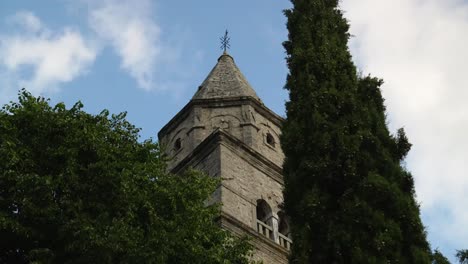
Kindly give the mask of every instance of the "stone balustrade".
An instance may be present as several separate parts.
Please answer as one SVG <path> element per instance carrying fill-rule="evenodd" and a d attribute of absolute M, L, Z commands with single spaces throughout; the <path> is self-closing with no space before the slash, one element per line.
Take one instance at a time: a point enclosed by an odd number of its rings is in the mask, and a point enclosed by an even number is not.
<path fill-rule="evenodd" d="M 263 222 L 259 220 L 257 220 L 257 231 L 264 236 L 270 239 L 274 239 L 273 236 L 273 231 L 272 227 Z"/>
<path fill-rule="evenodd" d="M 284 235 L 280 233 L 278 233 L 279 239 L 279 243 L 280 245 L 288 250 L 290 250 L 291 244 L 292 244 L 292 240 Z"/>
<path fill-rule="evenodd" d="M 274 236 L 274 231 L 272 227 L 263 222 L 259 220 L 257 220 L 257 231 L 262 235 L 270 239 L 275 241 Z M 278 232 L 278 238 L 279 238 L 277 243 L 281 246 L 288 250 L 290 250 L 292 242 L 292 240 L 286 236 Z"/>

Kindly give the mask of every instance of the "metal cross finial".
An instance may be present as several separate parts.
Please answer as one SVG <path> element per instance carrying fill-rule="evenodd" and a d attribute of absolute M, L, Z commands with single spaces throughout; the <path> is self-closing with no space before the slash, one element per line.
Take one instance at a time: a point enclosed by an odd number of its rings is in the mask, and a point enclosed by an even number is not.
<path fill-rule="evenodd" d="M 230 47 L 230 37 L 228 36 L 228 32 L 226 29 L 224 36 L 220 38 L 221 43 L 221 47 L 220 48 L 224 50 L 224 53 L 226 53 L 227 49 L 231 48 Z"/>

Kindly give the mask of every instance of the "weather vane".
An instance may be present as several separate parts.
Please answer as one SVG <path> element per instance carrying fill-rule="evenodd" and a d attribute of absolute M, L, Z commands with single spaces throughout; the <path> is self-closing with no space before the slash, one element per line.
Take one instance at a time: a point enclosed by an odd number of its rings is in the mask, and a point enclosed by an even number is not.
<path fill-rule="evenodd" d="M 231 48 L 230 47 L 230 37 L 228 36 L 228 32 L 226 29 L 224 36 L 220 38 L 221 43 L 221 47 L 220 48 L 224 50 L 224 53 L 226 53 L 227 49 Z"/>

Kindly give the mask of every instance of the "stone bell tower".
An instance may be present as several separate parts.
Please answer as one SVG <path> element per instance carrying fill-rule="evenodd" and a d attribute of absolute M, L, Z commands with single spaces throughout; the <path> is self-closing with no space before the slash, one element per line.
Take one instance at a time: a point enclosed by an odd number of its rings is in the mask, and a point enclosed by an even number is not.
<path fill-rule="evenodd" d="M 221 226 L 235 234 L 251 236 L 255 248 L 254 260 L 263 260 L 264 264 L 275 263 L 287 263 L 287 257 L 291 243 L 287 219 L 279 206 L 283 201 L 282 191 L 283 187 L 282 166 L 284 155 L 281 149 L 279 139 L 283 119 L 264 105 L 238 68 L 231 56 L 224 52 L 219 58 L 217 63 L 198 89 L 190 102 L 165 125 L 158 134 L 160 142 L 167 147 L 167 154 L 172 158 L 169 168 L 175 174 L 189 167 L 201 170 L 214 177 L 219 177 L 223 180 L 213 195 L 213 200 L 222 203 Z"/>

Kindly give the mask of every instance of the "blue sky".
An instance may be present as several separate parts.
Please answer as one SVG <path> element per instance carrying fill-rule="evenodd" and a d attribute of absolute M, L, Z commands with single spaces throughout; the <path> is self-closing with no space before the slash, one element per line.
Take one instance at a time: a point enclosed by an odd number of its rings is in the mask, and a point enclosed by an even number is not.
<path fill-rule="evenodd" d="M 50 97 L 53 103 L 63 101 L 69 106 L 80 99 L 88 112 L 96 113 L 108 108 L 113 113 L 127 111 L 129 120 L 142 129 L 142 139 L 156 136 L 159 129 L 186 104 L 214 65 L 221 52 L 219 39 L 228 28 L 231 39 L 231 54 L 239 67 L 266 105 L 284 117 L 284 105 L 287 95 L 283 88 L 287 72 L 281 43 L 288 37 L 282 10 L 291 6 L 287 0 L 272 1 L 262 0 L 249 1 L 115 0 L 46 0 L 42 1 L 6 0 L 0 2 L 0 105 L 14 99 L 19 87 L 25 87 L 35 94 Z M 408 169 L 413 172 L 424 223 L 433 247 L 437 247 L 453 260 L 455 249 L 468 248 L 468 197 L 467 156 L 468 140 L 464 137 L 468 130 L 467 81 L 466 75 L 468 56 L 468 3 L 458 0 L 342 0 L 342 7 L 351 24 L 352 37 L 350 48 L 357 66 L 365 74 L 369 73 L 384 79 L 383 93 L 387 104 L 389 124 L 392 131 L 404 126 L 414 146 L 406 162 Z"/>

